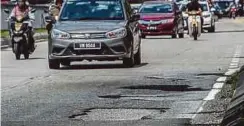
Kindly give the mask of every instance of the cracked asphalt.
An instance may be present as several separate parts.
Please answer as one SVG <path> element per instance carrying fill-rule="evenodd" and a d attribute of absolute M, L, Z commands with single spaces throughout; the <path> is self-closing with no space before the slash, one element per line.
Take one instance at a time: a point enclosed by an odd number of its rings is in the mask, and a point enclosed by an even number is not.
<path fill-rule="evenodd" d="M 29 60 L 22 60 L 16 61 L 10 48 L 1 51 L 1 117 L 3 126 L 17 126 L 21 125 L 28 126 L 54 126 L 80 125 L 93 126 L 112 126 L 114 125 L 129 126 L 133 125 L 138 126 L 186 125 L 195 124 L 219 124 L 222 117 L 221 112 L 225 111 L 225 107 L 229 100 L 227 99 L 221 100 L 219 97 L 214 100 L 208 101 L 201 113 L 196 113 L 202 104 L 204 99 L 210 91 L 217 78 L 222 76 L 227 71 L 233 55 L 237 46 L 244 46 L 243 40 L 244 30 L 244 23 L 237 21 L 226 19 L 222 19 L 216 25 L 216 33 L 204 33 L 197 42 L 185 35 L 185 39 L 172 39 L 166 36 L 149 37 L 142 40 L 142 64 L 133 68 L 123 68 L 121 61 L 111 62 L 74 62 L 71 67 L 63 67 L 59 70 L 52 70 L 48 69 L 47 60 L 47 42 L 39 43 L 35 52 L 31 55 Z M 240 65 L 243 65 L 243 59 L 240 59 Z M 243 49 L 240 57 L 244 57 Z M 213 116 L 217 118 L 208 118 Z"/>

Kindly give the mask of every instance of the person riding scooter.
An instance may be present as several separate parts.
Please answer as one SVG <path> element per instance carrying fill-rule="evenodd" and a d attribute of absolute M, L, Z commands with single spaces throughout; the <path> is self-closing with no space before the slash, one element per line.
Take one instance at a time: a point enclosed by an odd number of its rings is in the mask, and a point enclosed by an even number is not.
<path fill-rule="evenodd" d="M 54 5 L 49 8 L 50 12 L 51 15 L 55 17 L 55 19 L 57 19 L 57 15 L 58 16 L 62 6 L 63 2 L 63 0 L 56 0 Z"/>
<path fill-rule="evenodd" d="M 49 13 L 52 17 L 52 19 L 57 20 L 58 18 L 59 13 L 61 9 L 63 2 L 63 0 L 55 0 L 54 5 L 50 6 L 49 11 Z M 48 23 L 47 25 L 46 23 L 46 28 L 49 34 L 51 27 L 52 29 L 52 23 Z"/>
<path fill-rule="evenodd" d="M 186 13 L 193 11 L 199 11 L 197 12 L 201 15 L 202 11 L 202 7 L 201 6 L 198 2 L 198 0 L 193 0 L 189 3 L 188 3 L 186 7 L 188 7 L 186 9 Z M 203 33 L 203 17 L 201 16 L 201 29 Z"/>
<path fill-rule="evenodd" d="M 16 6 L 13 9 L 9 17 L 10 21 L 11 20 L 16 17 L 21 16 L 28 15 L 28 16 L 30 20 L 28 24 L 28 29 L 29 29 L 28 31 L 30 32 L 27 33 L 28 35 L 29 45 L 30 43 L 29 47 L 31 47 L 30 50 L 31 54 L 35 49 L 35 41 L 33 35 L 34 37 L 33 24 L 33 23 L 35 19 L 35 15 L 29 11 L 32 9 L 28 6 L 29 4 L 27 0 L 18 0 L 15 2 L 17 2 Z"/>

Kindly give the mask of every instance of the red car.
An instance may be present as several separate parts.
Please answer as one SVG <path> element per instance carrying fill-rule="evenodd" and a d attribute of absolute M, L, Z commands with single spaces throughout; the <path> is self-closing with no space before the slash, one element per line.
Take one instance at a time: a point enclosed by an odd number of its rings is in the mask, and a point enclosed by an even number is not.
<path fill-rule="evenodd" d="M 147 36 L 162 35 L 171 35 L 173 39 L 174 38 L 178 38 L 177 37 L 178 34 L 179 38 L 183 38 L 184 36 L 184 22 L 182 14 L 178 7 L 176 3 L 168 1 L 147 1 L 146 3 L 145 1 L 139 10 L 140 18 L 139 23 L 139 27 L 141 31 L 141 35 L 143 39 L 144 38 Z"/>

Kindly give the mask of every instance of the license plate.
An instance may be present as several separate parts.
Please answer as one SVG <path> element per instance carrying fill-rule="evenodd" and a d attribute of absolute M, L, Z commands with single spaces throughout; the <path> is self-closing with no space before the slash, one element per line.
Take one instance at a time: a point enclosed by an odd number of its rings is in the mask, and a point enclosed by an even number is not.
<path fill-rule="evenodd" d="M 85 49 L 83 50 L 88 49 L 101 49 L 101 43 L 74 43 L 74 49 L 80 50 Z"/>
<path fill-rule="evenodd" d="M 146 30 L 156 30 L 158 28 L 150 26 L 146 28 L 148 29 Z"/>

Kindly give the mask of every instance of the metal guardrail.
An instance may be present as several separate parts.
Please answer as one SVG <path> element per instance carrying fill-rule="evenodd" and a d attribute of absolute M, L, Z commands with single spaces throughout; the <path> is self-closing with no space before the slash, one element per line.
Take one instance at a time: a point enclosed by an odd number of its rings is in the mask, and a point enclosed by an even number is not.
<path fill-rule="evenodd" d="M 35 16 L 34 28 L 45 28 L 45 24 L 44 17 L 48 14 L 44 13 L 45 8 L 46 9 L 48 9 L 49 5 L 31 5 L 31 7 L 36 9 Z M 4 12 L 3 10 L 6 9 L 12 10 L 14 6 L 14 4 L 3 4 L 5 5 L 1 5 L 1 30 L 7 30 L 8 28 L 8 22 L 6 22 L 6 18 L 7 19 L 9 15 Z"/>

